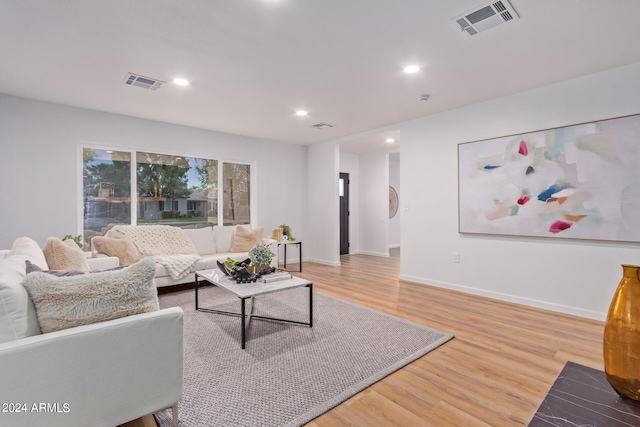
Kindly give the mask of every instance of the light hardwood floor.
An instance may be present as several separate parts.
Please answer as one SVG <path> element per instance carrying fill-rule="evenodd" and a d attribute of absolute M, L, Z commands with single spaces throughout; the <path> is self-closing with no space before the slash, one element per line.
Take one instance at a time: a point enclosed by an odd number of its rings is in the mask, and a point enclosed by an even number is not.
<path fill-rule="evenodd" d="M 312 263 L 303 263 L 303 273 L 295 273 L 312 281 L 315 290 L 376 309 L 454 334 L 454 339 L 382 380 L 309 423 L 307 427 L 364 426 L 526 426 L 566 362 L 571 361 L 602 370 L 602 337 L 605 323 L 596 321 L 399 280 L 399 257 L 382 258 L 363 255 L 342 256 L 340 267 L 330 267 Z M 126 427 L 147 427 L 155 425 L 151 416 L 129 423 Z"/>

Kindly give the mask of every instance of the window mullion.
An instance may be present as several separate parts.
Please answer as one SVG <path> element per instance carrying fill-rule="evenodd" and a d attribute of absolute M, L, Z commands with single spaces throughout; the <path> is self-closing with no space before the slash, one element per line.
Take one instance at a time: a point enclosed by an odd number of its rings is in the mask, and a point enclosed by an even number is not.
<path fill-rule="evenodd" d="M 218 225 L 224 225 L 224 185 L 223 176 L 224 162 L 218 160 L 218 184 L 217 193 L 218 200 L 217 205 L 218 203 L 217 212 L 218 217 L 217 219 Z"/>
<path fill-rule="evenodd" d="M 132 151 L 131 153 L 132 159 L 130 167 L 130 179 L 131 183 L 130 200 L 130 215 L 131 213 L 130 222 L 133 225 L 137 225 L 138 198 L 137 191 L 137 151 Z"/>

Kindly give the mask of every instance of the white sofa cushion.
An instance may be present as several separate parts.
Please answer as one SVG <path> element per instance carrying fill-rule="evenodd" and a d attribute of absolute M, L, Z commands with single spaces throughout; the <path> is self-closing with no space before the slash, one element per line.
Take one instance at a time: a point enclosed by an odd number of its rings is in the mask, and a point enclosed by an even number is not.
<path fill-rule="evenodd" d="M 57 405 L 59 410 L 0 413 L 0 426 L 27 427 L 115 426 L 170 406 L 181 400 L 183 387 L 183 312 L 178 306 L 166 309 L 31 337 L 0 344 L 0 402 L 26 402 L 30 410 L 34 403 L 44 402 L 50 406 Z M 63 405 L 68 405 L 70 411 L 62 412 Z"/>
<path fill-rule="evenodd" d="M 215 238 L 215 242 L 216 248 L 218 252 L 229 252 L 233 242 L 234 230 L 234 226 L 215 226 L 213 227 Z"/>
<path fill-rule="evenodd" d="M 26 237 L 22 237 L 15 240 L 12 249 L 0 263 L 0 343 L 40 334 L 40 328 L 38 323 L 34 306 L 22 284 L 25 277 L 25 264 L 27 260 L 41 267 L 48 268 L 44 255 L 36 242 Z"/>
<path fill-rule="evenodd" d="M 92 272 L 102 271 L 103 270 L 112 269 L 119 266 L 119 259 L 116 257 L 109 257 L 105 255 L 101 255 L 93 258 L 88 258 L 87 262 Z"/>
<path fill-rule="evenodd" d="M 159 309 L 157 294 L 154 278 L 156 264 L 154 258 L 145 258 L 139 262 L 118 270 L 93 273 L 67 277 L 58 277 L 42 272 L 31 273 L 24 279 L 23 284 L 35 305 L 38 322 L 43 333 L 56 331 L 78 326 L 110 320 L 131 315 L 154 311 Z"/>
<path fill-rule="evenodd" d="M 9 259 L 0 260 L 0 343 L 6 342 L 34 335 L 38 335 L 40 332 L 35 310 L 33 304 L 21 283 L 25 276 L 24 269 L 20 267 L 19 263 Z"/>
<path fill-rule="evenodd" d="M 183 229 L 183 231 L 186 235 L 193 243 L 199 255 L 207 255 L 216 253 L 217 249 L 215 243 L 215 238 L 214 232 L 212 227 L 202 227 L 204 228 L 192 229 Z"/>

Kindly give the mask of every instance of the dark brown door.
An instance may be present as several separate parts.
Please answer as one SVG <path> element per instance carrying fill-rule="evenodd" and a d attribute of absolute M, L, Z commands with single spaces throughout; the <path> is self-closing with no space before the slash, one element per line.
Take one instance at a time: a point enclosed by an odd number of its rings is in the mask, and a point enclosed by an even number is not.
<path fill-rule="evenodd" d="M 349 254 L 349 173 L 339 173 L 340 185 L 339 184 L 340 193 L 340 255 Z"/>

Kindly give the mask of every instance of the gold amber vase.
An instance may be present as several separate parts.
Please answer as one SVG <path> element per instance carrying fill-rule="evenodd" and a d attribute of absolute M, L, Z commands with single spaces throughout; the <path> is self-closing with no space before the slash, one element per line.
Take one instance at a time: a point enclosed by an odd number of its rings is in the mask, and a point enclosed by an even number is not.
<path fill-rule="evenodd" d="M 623 269 L 623 276 L 614 295 L 609 310 L 605 326 L 603 347 L 605 372 L 607 380 L 617 393 L 625 399 L 629 399 L 631 403 L 640 404 L 640 277 L 640 266 L 624 264 Z"/>

